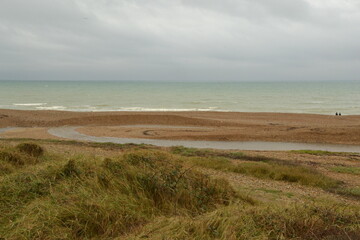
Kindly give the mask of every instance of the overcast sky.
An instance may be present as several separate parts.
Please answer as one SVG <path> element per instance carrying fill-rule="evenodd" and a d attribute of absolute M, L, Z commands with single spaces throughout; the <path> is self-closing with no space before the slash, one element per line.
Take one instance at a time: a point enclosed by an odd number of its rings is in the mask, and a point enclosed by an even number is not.
<path fill-rule="evenodd" d="M 0 79 L 7 80 L 15 79 L 54 80 L 148 80 L 171 81 L 227 81 L 322 80 L 360 80 L 360 0 L 354 0 L 0 0 Z"/>

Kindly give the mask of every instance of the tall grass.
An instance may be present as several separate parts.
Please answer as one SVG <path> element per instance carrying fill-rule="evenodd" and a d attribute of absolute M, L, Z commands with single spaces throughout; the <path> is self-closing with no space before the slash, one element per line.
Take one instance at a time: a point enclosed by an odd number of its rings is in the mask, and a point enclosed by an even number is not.
<path fill-rule="evenodd" d="M 318 150 L 293 150 L 289 152 L 303 154 L 307 154 L 321 156 L 359 156 L 359 154 L 358 153 L 354 153 L 338 152 L 334 152 Z"/>
<path fill-rule="evenodd" d="M 285 164 L 289 164 L 289 162 L 282 160 L 274 158 L 272 158 L 264 156 L 250 156 L 238 151 L 223 151 L 208 149 L 203 149 L 189 148 L 181 146 L 176 146 L 171 148 L 171 153 L 176 154 L 183 156 L 190 157 L 225 157 L 223 158 L 242 160 L 258 162 L 272 162 L 276 163 L 279 162 Z"/>
<path fill-rule="evenodd" d="M 225 157 L 233 159 L 241 159 L 245 157 L 245 155 L 241 152 L 229 152 L 217 151 L 210 149 L 203 149 L 189 148 L 181 146 L 176 146 L 171 148 L 171 152 L 174 154 L 178 154 L 182 156 L 186 156 L 189 157 L 193 156 L 206 157 Z"/>
<path fill-rule="evenodd" d="M 277 206 L 244 206 L 232 205 L 195 218 L 163 218 L 147 226 L 134 236 L 128 238 L 133 240 L 138 239 L 169 240 L 172 239 L 185 239 L 208 240 L 214 239 L 223 240 L 252 239 L 301 239 L 305 240 L 314 239 L 332 239 L 337 240 L 360 239 L 360 207 L 344 207 L 343 205 L 328 203 L 318 203 L 307 205 L 296 205 L 284 208 Z"/>
<path fill-rule="evenodd" d="M 227 181 L 212 178 L 188 167 L 189 159 L 198 166 L 205 166 L 223 171 L 238 172 L 263 178 L 289 181 L 300 172 L 302 177 L 293 179 L 303 184 L 326 184 L 320 182 L 321 177 L 311 172 L 308 178 L 303 178 L 308 172 L 294 170 L 293 166 L 278 166 L 271 162 L 252 162 L 244 164 L 234 164 L 224 156 L 192 157 L 188 158 L 163 151 L 147 149 L 138 150 L 128 149 L 114 149 L 114 154 L 109 159 L 88 154 L 77 145 L 77 150 L 84 155 L 75 156 L 56 154 L 45 151 L 38 156 L 22 151 L 20 147 L 12 147 L 8 146 L 0 148 L 0 239 L 170 239 L 330 239 L 358 239 L 360 235 L 360 208 L 353 206 L 345 207 L 330 203 L 319 202 L 308 205 L 285 207 L 279 207 L 273 204 L 255 202 L 234 191 Z M 291 171 L 291 177 L 283 176 Z"/>
<path fill-rule="evenodd" d="M 225 158 L 192 158 L 191 161 L 193 163 L 197 166 L 218 170 L 231 172 L 243 174 L 263 179 L 269 179 L 273 180 L 291 182 L 295 182 L 300 184 L 309 186 L 318 187 L 329 190 L 338 187 L 340 184 L 340 182 L 327 177 L 316 171 L 312 169 L 300 166 L 294 165 L 284 165 L 276 163 L 270 162 L 244 162 L 233 164 L 229 159 Z"/>
<path fill-rule="evenodd" d="M 8 239 L 46 239 L 58 237 L 63 239 L 82 238 L 105 238 L 119 236 L 131 231 L 148 222 L 157 216 L 195 216 L 213 210 L 222 205 L 227 205 L 237 196 L 226 181 L 212 179 L 202 174 L 179 165 L 171 155 L 154 151 L 141 151 L 129 153 L 114 159 L 99 160 L 85 157 L 74 160 L 61 159 L 54 162 L 45 162 L 39 166 L 29 167 L 4 176 L 0 184 L 0 235 Z"/>
<path fill-rule="evenodd" d="M 342 194 L 353 197 L 356 199 L 360 199 L 360 186 L 356 187 L 348 187 L 337 189 L 336 188 L 336 192 Z"/>
<path fill-rule="evenodd" d="M 33 154 L 30 154 L 21 150 L 20 150 L 19 146 L 23 146 L 22 145 L 18 145 L 15 149 L 11 147 L 4 145 L 5 146 L 0 146 L 0 176 L 12 173 L 13 171 L 26 165 L 39 163 L 40 159 L 39 160 L 40 155 L 35 157 Z"/>
<path fill-rule="evenodd" d="M 360 167 L 352 167 L 336 166 L 338 167 L 334 167 L 329 170 L 340 173 L 344 173 L 356 175 L 360 175 Z"/>

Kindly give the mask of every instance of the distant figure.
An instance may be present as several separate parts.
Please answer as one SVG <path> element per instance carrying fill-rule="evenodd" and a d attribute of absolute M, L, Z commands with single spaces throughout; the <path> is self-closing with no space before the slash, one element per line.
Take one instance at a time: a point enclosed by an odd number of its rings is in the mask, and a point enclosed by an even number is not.
<path fill-rule="evenodd" d="M 341 113 L 339 113 L 339 116 L 341 116 Z"/>
<path fill-rule="evenodd" d="M 337 111 L 335 115 L 338 116 L 338 115 Z"/>

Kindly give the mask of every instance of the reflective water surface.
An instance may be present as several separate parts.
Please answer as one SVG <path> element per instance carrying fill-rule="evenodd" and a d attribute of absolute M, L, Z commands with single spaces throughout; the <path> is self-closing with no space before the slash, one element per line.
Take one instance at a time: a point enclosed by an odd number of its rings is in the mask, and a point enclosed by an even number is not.
<path fill-rule="evenodd" d="M 298 150 L 318 150 L 338 152 L 349 152 L 360 153 L 360 146 L 356 145 L 326 144 L 293 143 L 291 142 L 271 142 L 253 141 L 249 142 L 237 141 L 200 141 L 178 140 L 165 140 L 151 139 L 129 138 L 105 137 L 96 137 L 83 134 L 76 131 L 77 127 L 59 127 L 55 128 L 51 128 L 48 132 L 53 135 L 61 138 L 65 138 L 74 140 L 98 142 L 108 142 L 122 144 L 130 143 L 139 144 L 151 144 L 151 145 L 167 147 L 174 146 L 181 146 L 197 148 L 229 149 L 238 150 L 262 150 L 275 151 Z"/>

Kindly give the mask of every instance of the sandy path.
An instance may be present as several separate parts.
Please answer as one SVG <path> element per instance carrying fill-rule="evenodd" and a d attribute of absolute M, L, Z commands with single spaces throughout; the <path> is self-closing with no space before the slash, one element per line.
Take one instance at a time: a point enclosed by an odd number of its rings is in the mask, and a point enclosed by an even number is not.
<path fill-rule="evenodd" d="M 48 128 L 20 128 L 16 127 L 18 128 L 0 128 L 0 138 L 20 138 L 39 139 L 61 139 L 57 137 L 48 133 Z"/>

